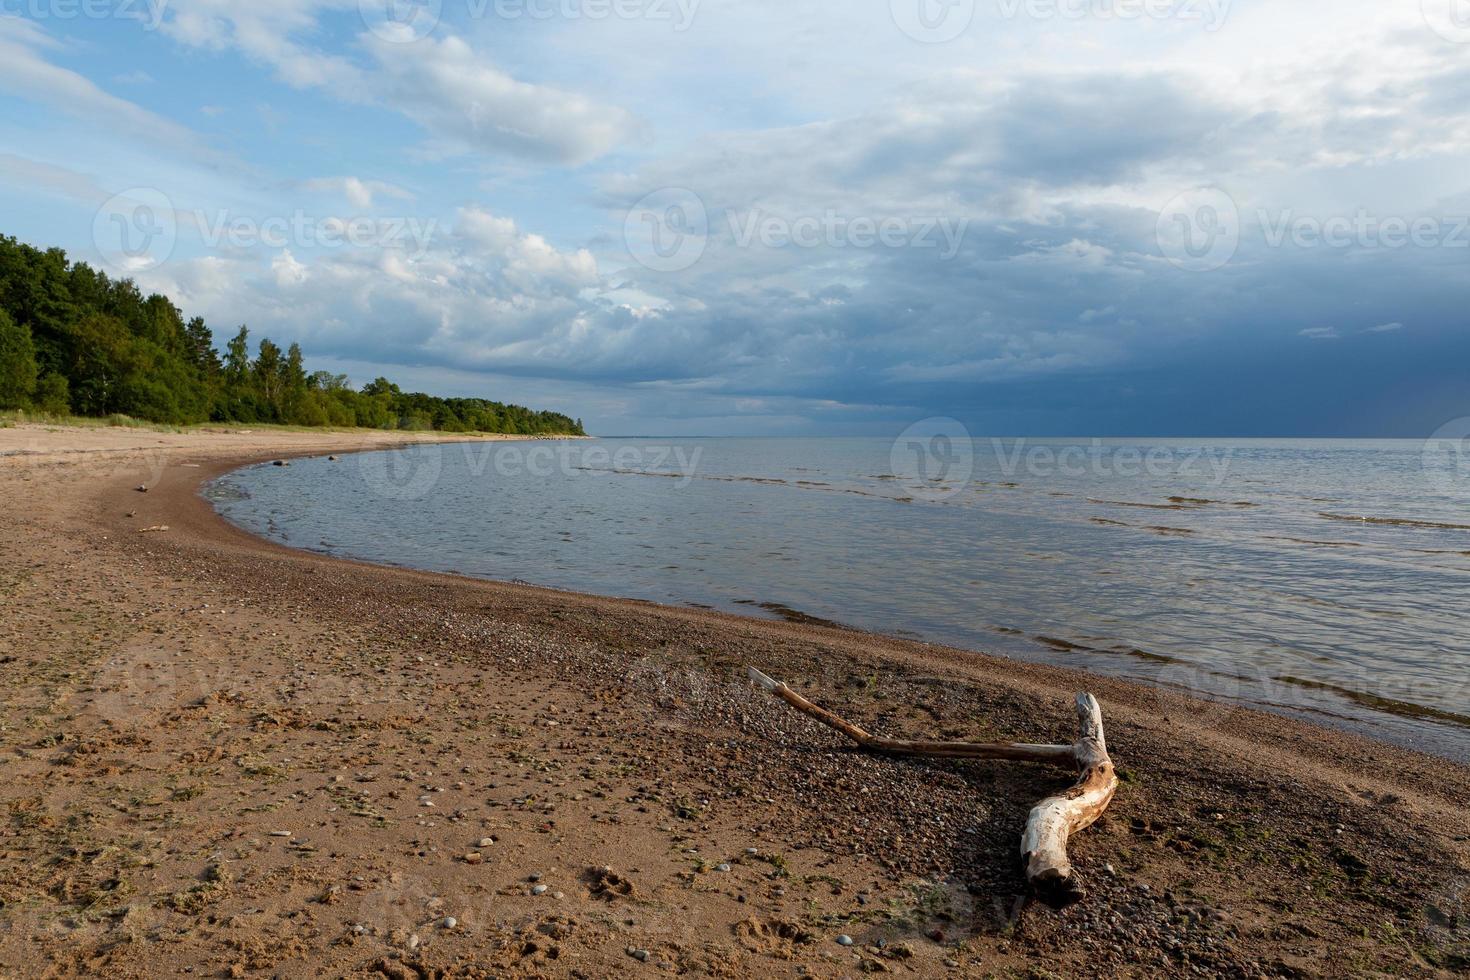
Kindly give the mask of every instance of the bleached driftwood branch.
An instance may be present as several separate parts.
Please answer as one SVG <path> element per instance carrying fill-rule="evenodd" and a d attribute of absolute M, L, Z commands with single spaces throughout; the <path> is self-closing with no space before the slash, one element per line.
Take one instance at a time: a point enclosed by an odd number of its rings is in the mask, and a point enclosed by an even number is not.
<path fill-rule="evenodd" d="M 1022 839 L 1021 851 L 1029 884 L 1038 898 L 1055 905 L 1068 904 L 1084 896 L 1065 851 L 1070 837 L 1094 823 L 1107 808 L 1117 789 L 1117 778 L 1106 747 L 1100 704 L 1090 693 L 1076 695 L 1080 734 L 1077 743 L 1068 746 L 1013 743 L 951 743 L 895 740 L 876 737 L 857 726 L 820 707 L 753 667 L 747 668 L 750 679 L 799 711 L 844 734 L 866 751 L 882 754 L 965 759 L 992 759 L 1043 763 L 1081 771 L 1077 782 L 1066 791 L 1041 801 L 1031 812 Z"/>

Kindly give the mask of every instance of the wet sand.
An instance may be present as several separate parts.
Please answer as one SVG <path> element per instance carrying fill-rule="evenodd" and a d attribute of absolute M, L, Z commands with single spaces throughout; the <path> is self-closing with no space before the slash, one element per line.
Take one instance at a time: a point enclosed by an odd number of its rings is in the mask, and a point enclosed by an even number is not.
<path fill-rule="evenodd" d="M 0 976 L 651 975 L 777 976 L 1102 974 L 1309 975 L 1450 975 L 1470 967 L 1470 768 L 1304 723 L 1100 677 L 808 623 L 775 622 L 364 565 L 287 550 L 226 525 L 197 494 L 201 481 L 252 461 L 392 445 L 394 434 L 19 428 L 0 429 L 0 772 Z M 752 663 L 878 733 L 931 739 L 1071 741 L 1071 694 L 1085 688 L 1100 696 L 1122 787 L 1106 818 L 1072 843 L 1089 896 L 1064 912 L 1027 902 L 1016 851 L 1028 807 L 1068 779 L 1036 766 L 887 760 L 859 756 L 809 720 L 789 714 L 743 682 Z"/>

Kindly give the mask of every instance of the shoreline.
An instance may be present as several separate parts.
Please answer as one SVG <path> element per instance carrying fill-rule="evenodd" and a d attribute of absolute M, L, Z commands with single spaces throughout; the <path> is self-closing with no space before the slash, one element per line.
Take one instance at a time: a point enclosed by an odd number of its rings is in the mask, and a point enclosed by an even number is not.
<path fill-rule="evenodd" d="M 67 448 L 67 434 L 26 433 L 49 452 L 0 458 L 0 486 L 14 504 L 0 520 L 18 555 L 0 625 L 9 652 L 0 753 L 13 777 L 0 795 L 11 819 L 0 845 L 0 957 L 31 972 L 105 969 L 124 977 L 169 969 L 370 972 L 382 964 L 536 975 L 680 968 L 703 972 L 854 975 L 868 964 L 925 975 L 990 975 L 1031 967 L 1112 975 L 1161 970 L 1242 976 L 1382 969 L 1430 975 L 1452 971 L 1468 946 L 1461 925 L 1439 926 L 1430 909 L 1451 908 L 1470 878 L 1463 814 L 1470 805 L 1470 768 L 1275 714 L 1168 694 L 1119 679 L 858 632 L 373 565 L 291 549 L 228 524 L 197 491 L 206 481 L 255 461 L 390 447 L 361 435 L 255 432 L 261 440 L 130 431 L 112 447 Z M 785 716 L 739 680 L 750 662 L 876 731 L 899 735 L 1034 741 L 1066 737 L 1070 696 L 1083 688 L 1099 695 L 1123 785 L 1107 817 L 1072 844 L 1090 897 L 1063 913 L 1026 904 L 1014 852 L 1025 813 L 1058 779 L 1031 767 L 895 761 L 858 756 L 803 719 Z M 64 855 L 123 840 L 87 865 Z M 153 466 L 162 476 L 146 495 L 134 491 Z M 628 892 L 591 871 L 610 864 Z M 1 453 L 17 430 L 0 430 Z"/>
<path fill-rule="evenodd" d="M 991 624 L 987 635 L 938 628 L 929 630 L 895 619 L 864 621 L 860 605 L 813 615 L 804 602 L 750 588 L 739 593 L 681 588 L 616 590 L 617 582 L 584 575 L 580 581 L 556 581 L 556 572 L 542 568 L 543 575 L 525 571 L 510 578 L 482 568 L 467 572 L 462 561 L 436 561 L 434 553 L 416 550 L 412 562 L 380 549 L 293 542 L 283 533 L 275 534 L 274 519 L 255 514 L 255 521 L 233 514 L 235 504 L 225 503 L 219 508 L 248 532 L 310 554 L 392 567 L 443 573 L 482 582 L 528 584 L 551 591 L 727 613 L 740 617 L 834 626 L 848 631 L 966 651 L 1007 662 L 1042 664 L 1080 671 L 1086 676 L 1112 676 L 1154 689 L 1160 702 L 1184 697 L 1226 703 L 1283 716 L 1470 765 L 1470 716 L 1420 701 L 1396 699 L 1366 680 L 1362 671 L 1327 672 L 1312 676 L 1255 666 L 1249 661 L 1196 662 L 1184 650 L 1140 650 L 1138 637 L 1087 637 L 1078 641 L 1072 633 L 1049 626 L 1037 633 Z M 1212 503 L 1190 498 L 1171 498 L 1170 506 L 1181 510 L 1184 503 Z M 250 484 L 269 493 L 272 484 Z M 320 533 L 337 540 L 329 529 Z"/>

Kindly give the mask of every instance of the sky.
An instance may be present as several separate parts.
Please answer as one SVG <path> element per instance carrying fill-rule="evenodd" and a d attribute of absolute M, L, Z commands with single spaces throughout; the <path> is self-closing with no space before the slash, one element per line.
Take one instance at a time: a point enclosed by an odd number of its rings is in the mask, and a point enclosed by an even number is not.
<path fill-rule="evenodd" d="M 477 395 L 564 411 L 603 435 L 890 435 L 926 418 L 956 418 L 977 435 L 1166 436 L 1426 436 L 1470 410 L 1470 0 L 0 0 L 0 231 L 133 278 L 209 321 L 221 341 L 238 326 L 305 349 L 310 366 L 445 395 Z"/>

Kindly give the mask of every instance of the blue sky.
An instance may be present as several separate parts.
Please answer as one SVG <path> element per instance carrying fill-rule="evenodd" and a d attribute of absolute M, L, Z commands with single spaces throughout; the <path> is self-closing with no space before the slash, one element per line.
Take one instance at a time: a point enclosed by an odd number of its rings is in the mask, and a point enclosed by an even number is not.
<path fill-rule="evenodd" d="M 362 382 L 380 373 L 436 394 L 478 394 L 566 410 L 605 434 L 891 434 L 924 417 L 954 416 L 980 435 L 1426 435 L 1470 408 L 1470 1 L 1456 0 L 462 0 L 0 0 L 0 230 L 129 275 L 206 318 L 221 336 L 240 322 Z"/>

